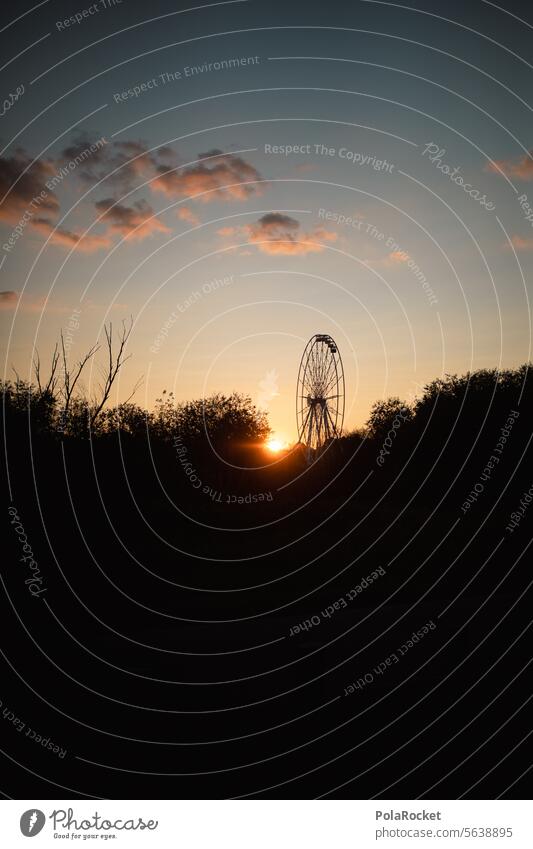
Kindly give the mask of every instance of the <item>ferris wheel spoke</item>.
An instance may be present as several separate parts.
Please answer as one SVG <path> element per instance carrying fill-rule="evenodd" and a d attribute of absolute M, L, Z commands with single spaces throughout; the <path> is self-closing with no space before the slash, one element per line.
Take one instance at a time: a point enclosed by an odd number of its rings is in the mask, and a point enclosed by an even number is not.
<path fill-rule="evenodd" d="M 311 410 L 311 414 L 309 424 L 308 433 L 308 437 L 306 441 L 306 445 L 313 447 L 313 432 L 314 408 L 310 408 Z"/>
<path fill-rule="evenodd" d="M 323 379 L 327 379 L 327 373 L 331 367 L 332 360 L 334 363 L 334 358 L 330 352 L 325 354 L 323 361 Z"/>
<path fill-rule="evenodd" d="M 313 367 L 313 378 L 314 384 L 318 389 L 320 385 L 320 376 L 321 366 L 319 356 L 317 351 L 314 352 Z"/>
<path fill-rule="evenodd" d="M 336 424 L 334 423 L 329 410 L 326 406 L 326 415 L 328 416 L 331 426 L 332 432 L 332 436 L 336 436 L 337 435 L 337 431 Z"/>
<path fill-rule="evenodd" d="M 326 394 L 335 384 L 338 380 L 338 374 L 335 362 L 333 363 L 333 367 L 330 375 L 328 375 L 328 381 L 324 389 L 324 394 Z"/>
<path fill-rule="evenodd" d="M 311 392 L 315 385 L 315 380 L 313 375 L 311 371 L 306 371 L 303 378 L 303 385 L 307 387 Z"/>
<path fill-rule="evenodd" d="M 303 422 L 301 428 L 301 436 L 303 436 L 305 432 L 307 425 L 307 423 L 312 411 L 312 407 L 309 407 L 307 414 L 304 421 Z M 300 438 L 300 433 L 299 436 Z"/>
<path fill-rule="evenodd" d="M 329 440 L 338 436 L 342 427 L 344 404 L 344 377 L 341 357 L 332 337 L 325 334 L 317 334 L 307 343 L 300 365 L 297 386 L 296 409 L 299 440 L 307 446 L 308 451 L 319 449 Z M 308 452 L 308 461 L 311 456 Z"/>
<path fill-rule="evenodd" d="M 304 416 L 304 412 L 303 410 L 301 411 L 302 421 L 301 430 L 303 431 L 304 430 L 312 408 L 310 406 L 308 409 L 307 407 L 307 412 Z"/>
<path fill-rule="evenodd" d="M 325 350 L 323 342 L 319 351 L 317 352 L 319 365 L 319 379 L 322 380 L 324 375 L 324 373 L 328 359 L 327 351 Z"/>

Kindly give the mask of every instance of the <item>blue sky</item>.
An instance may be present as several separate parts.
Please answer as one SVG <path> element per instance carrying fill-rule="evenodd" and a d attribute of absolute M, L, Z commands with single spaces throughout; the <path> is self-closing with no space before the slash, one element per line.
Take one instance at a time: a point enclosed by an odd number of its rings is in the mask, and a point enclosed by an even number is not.
<path fill-rule="evenodd" d="M 528 101 L 532 69 L 527 60 L 532 27 L 524 4 L 507 4 L 504 11 L 488 3 L 420 3 L 417 8 L 388 3 L 320 4 L 222 3 L 176 15 L 176 4 L 124 2 L 88 13 L 77 23 L 57 25 L 92 5 L 49 1 L 0 32 L 8 64 L 2 72 L 5 97 L 23 84 L 24 92 L 2 116 L 0 244 L 5 246 L 28 206 L 33 213 L 18 240 L 0 255 L 2 350 L 5 366 L 27 374 L 34 344 L 45 357 L 74 308 L 82 311 L 70 355 L 74 360 L 100 336 L 103 322 L 133 315 L 132 356 L 122 376 L 117 397 L 126 397 L 139 374 L 145 376 L 136 401 L 151 406 L 164 388 L 183 398 L 236 389 L 257 398 L 266 375 L 276 386 L 267 408 L 275 431 L 284 439 L 295 439 L 294 390 L 299 358 L 307 339 L 316 332 L 330 333 L 339 344 L 346 370 L 348 427 L 363 424 L 374 399 L 390 395 L 411 398 L 425 382 L 441 374 L 482 367 L 513 366 L 530 359 L 529 300 L 533 233 L 524 204 L 533 203 L 532 114 Z M 36 214 L 30 203 L 39 189 L 99 137 L 107 143 L 68 173 Z M 212 63 L 212 69 L 187 77 L 185 68 Z M 216 63 L 247 59 L 236 67 L 217 68 Z M 470 191 L 450 178 L 459 175 Z"/>

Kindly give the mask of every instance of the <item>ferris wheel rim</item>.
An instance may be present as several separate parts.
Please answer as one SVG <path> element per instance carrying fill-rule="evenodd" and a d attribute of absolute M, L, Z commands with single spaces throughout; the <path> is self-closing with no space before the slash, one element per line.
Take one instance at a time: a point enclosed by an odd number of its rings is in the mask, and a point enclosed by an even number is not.
<path fill-rule="evenodd" d="M 329 334 L 314 334 L 307 343 L 301 357 L 298 373 L 296 392 L 296 415 L 299 442 L 306 445 L 308 452 L 314 449 L 322 449 L 327 442 L 342 435 L 345 407 L 345 383 L 342 359 L 337 345 Z"/>

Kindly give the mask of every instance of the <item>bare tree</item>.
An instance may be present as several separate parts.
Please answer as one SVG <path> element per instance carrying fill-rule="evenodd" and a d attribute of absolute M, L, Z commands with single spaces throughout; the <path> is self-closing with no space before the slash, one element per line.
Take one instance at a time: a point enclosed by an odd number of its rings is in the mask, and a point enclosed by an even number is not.
<path fill-rule="evenodd" d="M 71 373 L 67 366 L 67 358 L 63 334 L 61 330 L 61 347 L 63 366 L 63 385 L 61 389 L 61 394 L 63 398 L 64 404 L 62 413 L 64 422 L 66 422 L 72 398 L 77 384 L 84 368 L 87 363 L 99 349 L 100 345 L 94 345 L 87 353 L 77 364 L 75 370 Z"/>
<path fill-rule="evenodd" d="M 105 405 L 109 398 L 113 385 L 120 370 L 124 364 L 131 356 L 124 357 L 125 349 L 133 327 L 133 317 L 130 317 L 129 325 L 123 320 L 121 329 L 118 335 L 118 348 L 115 354 L 113 350 L 113 327 L 111 321 L 109 327 L 104 326 L 108 356 L 108 361 L 107 365 L 103 371 L 103 383 L 100 388 L 101 396 L 99 401 L 95 401 L 90 413 L 90 427 L 93 428 Z M 135 388 L 125 403 L 129 401 L 135 392 L 138 385 L 137 383 Z"/>
<path fill-rule="evenodd" d="M 38 388 L 40 394 L 47 393 L 54 395 L 58 378 L 56 373 L 59 360 L 58 344 L 56 343 L 52 357 L 51 368 L 49 378 L 47 382 L 44 386 L 41 382 L 41 368 L 40 357 L 36 348 L 35 352 L 35 356 L 33 361 L 33 365 Z"/>
<path fill-rule="evenodd" d="M 69 368 L 63 331 L 61 331 L 60 342 L 56 344 L 52 357 L 51 368 L 46 384 L 42 378 L 40 355 L 36 348 L 33 361 L 33 365 L 39 396 L 49 395 L 55 398 L 56 388 L 62 401 L 62 407 L 60 415 L 60 429 L 64 431 L 70 410 L 75 397 L 76 390 L 85 367 L 100 348 L 101 344 L 94 344 L 73 368 Z M 112 322 L 104 326 L 108 361 L 102 369 L 103 381 L 99 388 L 99 393 L 89 406 L 89 425 L 92 429 L 100 416 L 104 407 L 109 399 L 111 391 L 120 370 L 131 355 L 125 357 L 125 349 L 133 327 L 133 316 L 127 324 L 124 320 L 115 343 Z M 140 385 L 142 378 L 140 378 L 135 385 L 131 394 L 122 404 L 128 404 Z M 23 385 L 20 377 L 13 366 L 17 385 Z"/>

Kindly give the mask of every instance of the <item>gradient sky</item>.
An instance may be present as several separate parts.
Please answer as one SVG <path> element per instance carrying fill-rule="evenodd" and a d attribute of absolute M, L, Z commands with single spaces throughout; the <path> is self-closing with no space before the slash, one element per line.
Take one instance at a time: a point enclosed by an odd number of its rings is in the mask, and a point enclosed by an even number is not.
<path fill-rule="evenodd" d="M 238 390 L 267 407 L 273 429 L 282 439 L 295 440 L 294 395 L 299 360 L 307 339 L 316 332 L 333 335 L 344 359 L 348 429 L 363 424 L 375 399 L 396 395 L 410 400 L 426 382 L 442 374 L 483 367 L 513 367 L 530 359 L 530 287 L 533 232 L 524 203 L 533 205 L 532 110 L 528 102 L 533 68 L 529 63 L 533 16 L 526 3 L 422 2 L 409 7 L 391 3 L 222 3 L 189 11 L 168 1 L 110 3 L 66 28 L 56 24 L 92 4 L 49 0 L 14 22 L 32 3 L 11 9 L 2 24 L 3 96 L 26 89 L 1 118 L 0 195 L 0 314 L 3 364 L 27 376 L 34 344 L 44 360 L 74 309 L 81 311 L 69 356 L 75 361 L 101 334 L 103 322 L 133 316 L 135 325 L 117 397 L 126 397 L 140 374 L 144 377 L 136 402 L 151 407 L 164 388 L 182 399 Z M 3 247 L 38 193 L 80 151 L 102 136 L 107 144 L 66 175 L 57 189 L 48 192 L 9 251 Z M 242 57 L 259 57 L 248 64 L 186 77 L 184 68 Z M 437 167 L 440 160 L 486 198 L 487 208 Z M 271 153 L 267 146 L 303 145 L 304 153 Z M 153 80 L 150 88 L 120 102 L 119 94 Z M 97 360 L 85 388 L 98 379 Z M 343 149 L 358 155 L 357 163 L 340 154 Z M 434 149 L 445 150 L 434 163 L 428 158 Z M 338 224 L 341 215 L 361 223 Z"/>

